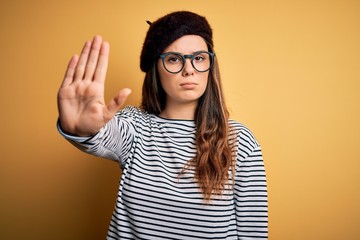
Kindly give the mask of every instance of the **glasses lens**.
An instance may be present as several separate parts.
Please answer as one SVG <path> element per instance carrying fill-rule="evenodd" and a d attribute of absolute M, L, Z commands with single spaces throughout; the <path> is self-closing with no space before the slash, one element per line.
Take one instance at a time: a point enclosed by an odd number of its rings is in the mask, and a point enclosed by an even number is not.
<path fill-rule="evenodd" d="M 175 73 L 179 72 L 182 68 L 184 63 L 183 57 L 180 55 L 175 53 L 171 53 L 167 55 L 166 55 L 163 60 L 164 66 L 169 72 Z"/>
<path fill-rule="evenodd" d="M 204 72 L 210 69 L 212 61 L 211 59 L 211 55 L 207 52 L 199 52 L 194 55 L 192 62 L 193 66 L 196 70 L 200 72 Z"/>

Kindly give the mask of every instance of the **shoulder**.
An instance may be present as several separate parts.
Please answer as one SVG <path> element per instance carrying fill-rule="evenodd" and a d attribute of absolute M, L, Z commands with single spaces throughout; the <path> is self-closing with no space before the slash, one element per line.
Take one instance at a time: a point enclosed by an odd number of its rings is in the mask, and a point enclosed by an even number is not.
<path fill-rule="evenodd" d="M 143 110 L 138 107 L 134 106 L 126 106 L 126 107 L 116 113 L 115 117 L 120 118 L 129 118 L 135 120 L 144 120 L 148 119 L 150 114 Z"/>
<path fill-rule="evenodd" d="M 234 135 L 234 133 L 237 137 L 241 137 L 240 138 L 250 142 L 255 145 L 259 145 L 254 134 L 253 133 L 247 126 L 235 120 L 229 120 L 230 131 L 230 135 Z"/>
<path fill-rule="evenodd" d="M 147 111 L 135 106 L 127 106 L 122 109 L 123 110 L 118 111 L 116 115 L 115 116 L 116 121 L 120 124 L 127 124 L 128 126 L 132 126 L 133 129 L 134 127 L 135 132 L 140 132 L 147 131 L 151 128 L 153 129 L 158 127 L 155 122 L 154 119 L 156 116 L 147 112 Z"/>
<path fill-rule="evenodd" d="M 118 115 L 130 116 L 135 115 L 143 115 L 147 113 L 139 108 L 139 107 L 129 105 L 127 106 L 126 106 L 121 110 L 118 111 L 117 114 Z"/>
<path fill-rule="evenodd" d="M 260 145 L 252 131 L 246 126 L 243 124 L 235 120 L 229 120 L 230 132 L 230 139 L 236 142 L 237 146 L 239 152 L 241 152 L 245 155 L 248 155 L 256 149 L 260 148 Z"/>

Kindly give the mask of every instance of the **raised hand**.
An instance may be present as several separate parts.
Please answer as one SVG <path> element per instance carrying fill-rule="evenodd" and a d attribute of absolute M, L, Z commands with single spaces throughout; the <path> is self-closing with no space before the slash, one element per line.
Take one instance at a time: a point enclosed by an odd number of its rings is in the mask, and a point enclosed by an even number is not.
<path fill-rule="evenodd" d="M 104 99 L 104 86 L 108 64 L 109 50 L 109 44 L 102 40 L 101 36 L 95 36 L 92 41 L 87 41 L 83 48 L 80 56 L 74 55 L 71 59 L 68 65 L 63 82 L 58 92 L 58 107 L 60 124 L 62 129 L 67 133 L 82 136 L 89 136 L 99 131 L 101 127 L 111 119 L 123 104 L 130 93 L 130 89 L 123 89 L 106 105 Z"/>

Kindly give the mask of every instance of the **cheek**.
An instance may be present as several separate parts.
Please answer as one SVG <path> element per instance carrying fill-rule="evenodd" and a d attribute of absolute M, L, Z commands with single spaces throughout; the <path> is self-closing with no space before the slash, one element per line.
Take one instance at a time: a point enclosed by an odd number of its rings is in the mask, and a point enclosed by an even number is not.
<path fill-rule="evenodd" d="M 160 82 L 162 87 L 164 88 L 164 84 L 165 86 L 169 81 L 169 77 L 170 79 L 169 73 L 166 71 L 160 66 L 158 66 L 158 73 Z"/>
<path fill-rule="evenodd" d="M 209 73 L 208 72 L 205 74 L 204 75 L 201 82 L 202 82 L 204 89 L 205 90 L 207 86 L 209 79 Z"/>

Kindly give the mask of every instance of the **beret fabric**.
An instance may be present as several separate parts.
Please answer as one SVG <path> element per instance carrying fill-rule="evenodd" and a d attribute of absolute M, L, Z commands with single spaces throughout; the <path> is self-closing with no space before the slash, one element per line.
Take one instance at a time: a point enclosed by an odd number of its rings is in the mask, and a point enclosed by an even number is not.
<path fill-rule="evenodd" d="M 198 35 L 204 38 L 205 41 L 213 47 L 212 30 L 205 17 L 199 15 L 188 11 L 177 11 L 164 16 L 152 23 L 148 22 L 150 25 L 143 46 L 140 58 L 140 67 L 143 72 L 149 71 L 153 65 L 154 61 L 160 56 L 166 47 L 179 38 L 185 35 Z"/>

